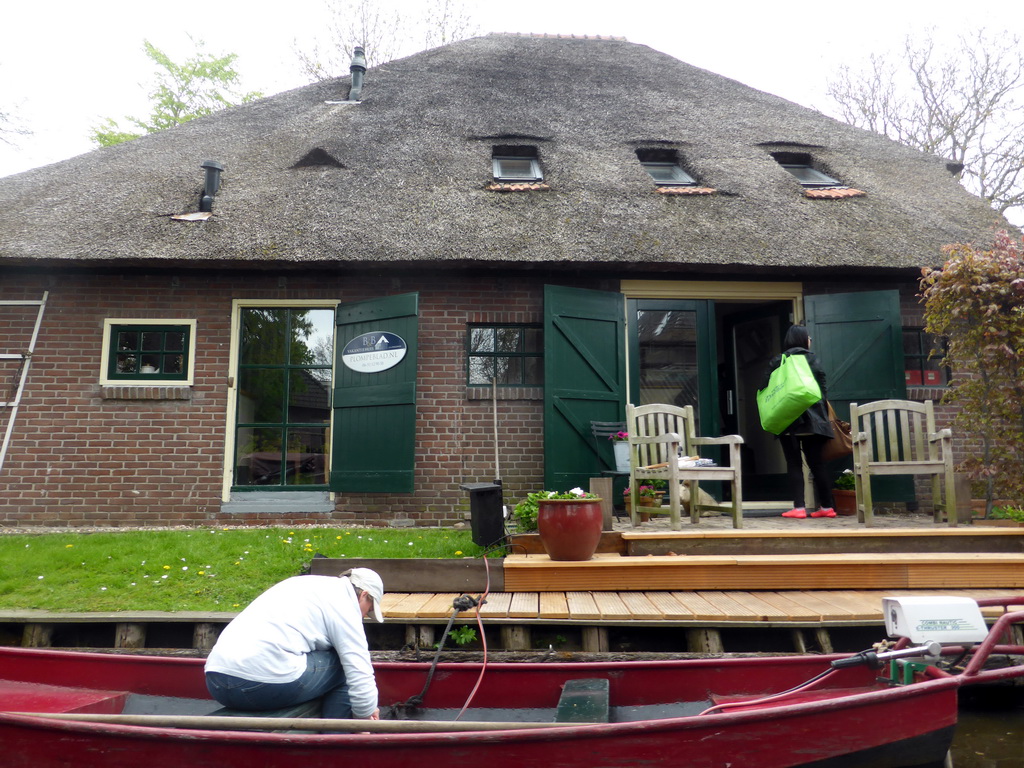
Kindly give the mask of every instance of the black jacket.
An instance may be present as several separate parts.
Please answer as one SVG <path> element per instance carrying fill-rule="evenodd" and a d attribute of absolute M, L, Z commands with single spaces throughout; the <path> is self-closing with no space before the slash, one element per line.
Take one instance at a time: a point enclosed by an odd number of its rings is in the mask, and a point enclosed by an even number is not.
<path fill-rule="evenodd" d="M 822 399 L 808 407 L 808 409 L 791 424 L 783 430 L 781 434 L 800 435 L 814 434 L 832 439 L 834 435 L 828 416 L 826 404 L 827 394 L 825 373 L 818 362 L 816 355 L 803 347 L 795 347 L 787 350 L 782 354 L 802 354 L 806 356 L 809 367 L 818 382 L 822 395 Z M 763 376 L 763 380 L 759 389 L 763 389 L 767 386 L 770 375 L 781 363 L 782 353 L 772 358 Z"/>

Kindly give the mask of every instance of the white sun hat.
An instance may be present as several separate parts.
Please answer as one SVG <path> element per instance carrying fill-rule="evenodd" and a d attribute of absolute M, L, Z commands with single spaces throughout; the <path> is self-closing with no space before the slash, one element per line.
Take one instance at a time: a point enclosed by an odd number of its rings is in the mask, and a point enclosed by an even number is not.
<path fill-rule="evenodd" d="M 384 591 L 382 579 L 375 571 L 367 568 L 353 568 L 349 576 L 350 581 L 355 588 L 366 591 L 371 597 L 373 604 L 373 614 L 376 621 L 382 624 L 384 620 L 381 607 Z"/>

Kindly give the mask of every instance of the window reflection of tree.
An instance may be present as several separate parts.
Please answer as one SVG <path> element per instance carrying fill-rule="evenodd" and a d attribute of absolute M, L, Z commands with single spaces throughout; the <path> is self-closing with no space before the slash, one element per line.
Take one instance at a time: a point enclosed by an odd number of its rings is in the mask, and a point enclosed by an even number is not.
<path fill-rule="evenodd" d="M 241 328 L 236 484 L 265 485 L 326 484 L 327 426 L 330 420 L 333 353 L 333 309 L 245 308 L 242 313 Z"/>
<path fill-rule="evenodd" d="M 692 311 L 668 310 L 638 310 L 638 325 L 640 360 L 640 404 L 655 403 L 667 403 L 680 406 L 691 405 L 697 408 L 699 401 L 699 384 L 697 358 L 697 340 L 696 313 Z"/>

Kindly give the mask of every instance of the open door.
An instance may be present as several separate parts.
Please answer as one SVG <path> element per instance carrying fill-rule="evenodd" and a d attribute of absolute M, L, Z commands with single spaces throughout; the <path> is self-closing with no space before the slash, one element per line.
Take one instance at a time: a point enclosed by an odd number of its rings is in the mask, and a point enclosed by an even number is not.
<path fill-rule="evenodd" d="M 354 492 L 412 492 L 414 488 L 417 352 L 418 324 L 418 294 L 410 293 L 339 306 L 336 315 L 336 383 L 334 393 L 334 427 L 330 490 Z"/>
<path fill-rule="evenodd" d="M 907 394 L 898 290 L 878 291 L 810 296 L 805 297 L 806 324 L 812 340 L 812 347 L 827 374 L 828 397 L 839 417 L 848 421 L 850 402 L 863 403 L 887 398 L 905 399 Z M 876 478 L 871 481 L 875 500 L 908 502 L 915 499 L 912 477 L 894 476 Z M 838 466 L 852 467 L 852 460 L 846 457 Z"/>
<path fill-rule="evenodd" d="M 598 444 L 591 434 L 591 421 L 624 421 L 626 369 L 624 335 L 624 300 L 622 294 L 557 286 L 544 286 L 544 345 L 545 379 L 544 431 L 545 489 L 563 491 L 576 487 L 589 488 L 589 478 L 599 475 L 602 470 L 614 468 L 611 445 Z"/>
<path fill-rule="evenodd" d="M 841 419 L 849 417 L 849 402 L 864 402 L 888 398 L 904 399 L 906 395 L 901 323 L 898 290 L 810 296 L 805 297 L 806 324 L 812 340 L 812 348 L 828 375 L 827 384 L 829 398 Z"/>

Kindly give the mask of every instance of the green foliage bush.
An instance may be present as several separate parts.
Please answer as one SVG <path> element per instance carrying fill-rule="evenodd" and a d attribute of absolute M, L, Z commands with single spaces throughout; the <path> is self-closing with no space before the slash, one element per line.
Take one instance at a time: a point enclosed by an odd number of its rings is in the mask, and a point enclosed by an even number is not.
<path fill-rule="evenodd" d="M 921 295 L 925 303 L 926 330 L 949 341 L 943 363 L 953 370 L 953 378 L 943 402 L 959 406 L 954 424 L 960 435 L 977 440 L 979 451 L 962 462 L 958 468 L 983 485 L 989 507 L 995 498 L 1024 499 L 1024 251 L 1021 244 L 1002 231 L 990 251 L 959 243 L 945 248 L 947 260 L 941 269 L 922 269 Z"/>

